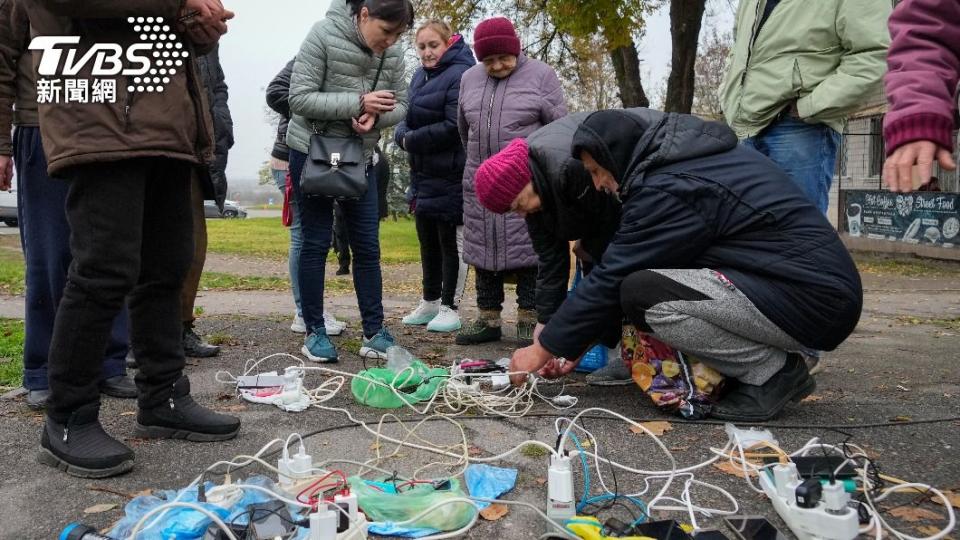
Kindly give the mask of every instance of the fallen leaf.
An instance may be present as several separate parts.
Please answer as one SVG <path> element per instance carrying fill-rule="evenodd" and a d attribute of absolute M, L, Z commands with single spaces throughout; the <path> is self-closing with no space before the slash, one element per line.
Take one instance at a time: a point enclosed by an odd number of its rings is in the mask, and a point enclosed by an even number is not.
<path fill-rule="evenodd" d="M 135 497 L 146 496 L 151 496 L 152 494 L 152 489 L 148 488 L 132 494 L 135 499 Z"/>
<path fill-rule="evenodd" d="M 641 423 L 639 424 L 644 427 L 656 436 L 662 436 L 665 432 L 673 429 L 671 424 L 666 421 L 654 421 Z M 645 434 L 646 432 L 639 427 L 631 425 L 629 430 L 637 434 Z"/>
<path fill-rule="evenodd" d="M 942 491 L 942 492 L 946 498 L 950 501 L 951 505 L 956 508 L 960 508 L 960 493 L 953 491 Z M 931 497 L 931 500 L 938 504 L 943 505 L 942 500 L 938 497 Z"/>
<path fill-rule="evenodd" d="M 916 527 L 917 531 L 927 536 L 933 536 L 940 533 L 941 529 L 935 526 L 929 525 L 921 525 Z"/>
<path fill-rule="evenodd" d="M 543 477 L 538 477 L 533 480 L 539 485 L 542 486 L 546 484 L 547 483 L 547 479 Z"/>
<path fill-rule="evenodd" d="M 581 447 L 585 449 L 589 449 L 592 448 L 592 444 L 593 444 L 590 439 L 584 439 L 581 443 Z"/>
<path fill-rule="evenodd" d="M 468 455 L 472 457 L 481 456 L 484 452 L 482 449 L 476 446 L 470 446 L 468 449 Z"/>
<path fill-rule="evenodd" d="M 373 442 L 369 447 L 370 450 L 376 451 L 380 449 L 381 448 L 381 444 L 378 442 Z"/>
<path fill-rule="evenodd" d="M 681 452 L 685 451 L 689 449 L 689 446 L 675 446 L 668 448 L 673 452 Z"/>
<path fill-rule="evenodd" d="M 911 417 L 907 415 L 899 415 L 890 419 L 891 422 L 907 422 L 911 421 Z"/>
<path fill-rule="evenodd" d="M 500 519 L 506 515 L 510 509 L 505 505 L 495 503 L 480 511 L 480 516 L 489 521 L 495 521 Z"/>
<path fill-rule="evenodd" d="M 93 514 L 106 512 L 114 509 L 118 507 L 118 504 L 112 503 L 102 503 L 87 508 L 82 511 L 86 514 Z"/>
<path fill-rule="evenodd" d="M 132 416 L 136 414 L 138 414 L 134 411 L 124 411 L 119 414 L 119 416 Z"/>
<path fill-rule="evenodd" d="M 918 522 L 932 520 L 940 520 L 944 519 L 944 516 L 940 514 L 921 507 L 909 506 L 901 506 L 888 511 L 890 515 L 897 517 L 907 522 Z"/>
<path fill-rule="evenodd" d="M 801 402 L 815 402 L 819 401 L 824 398 L 823 397 L 819 395 L 812 394 L 802 399 Z"/>
<path fill-rule="evenodd" d="M 746 478 L 742 466 L 731 461 L 713 462 L 713 467 L 724 473 L 742 478 Z M 748 467 L 747 466 L 747 474 L 750 476 L 757 476 L 757 472 Z"/>
<path fill-rule="evenodd" d="M 216 398 L 217 401 L 226 401 L 232 399 L 233 399 L 234 395 L 227 393 L 220 393 Z"/>
<path fill-rule="evenodd" d="M 247 410 L 247 406 L 243 404 L 236 404 L 234 405 L 230 405 L 220 408 L 219 410 L 227 412 L 239 412 Z"/>

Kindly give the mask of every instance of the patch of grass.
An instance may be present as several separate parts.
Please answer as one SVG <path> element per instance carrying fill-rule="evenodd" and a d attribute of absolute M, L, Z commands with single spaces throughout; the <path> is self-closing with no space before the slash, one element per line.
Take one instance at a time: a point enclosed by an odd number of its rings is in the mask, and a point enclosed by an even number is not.
<path fill-rule="evenodd" d="M 938 318 L 926 318 L 910 316 L 899 316 L 895 319 L 901 324 L 910 326 L 915 325 L 927 324 L 943 328 L 947 330 L 960 331 L 960 317 L 944 319 Z"/>
<path fill-rule="evenodd" d="M 285 278 L 257 276 L 245 276 L 215 272 L 205 272 L 201 275 L 200 288 L 203 290 L 224 290 L 239 291 L 262 290 L 288 290 L 290 286 L 289 280 Z"/>
<path fill-rule="evenodd" d="M 240 220 L 211 220 L 207 221 L 208 235 L 208 251 L 212 252 L 280 259 L 287 258 L 289 246 L 289 232 L 281 223 L 280 218 L 253 218 Z M 381 260 L 385 263 L 406 263 L 419 261 L 419 247 L 414 222 L 409 219 L 400 219 L 396 221 L 388 220 L 380 223 Z M 331 249 L 329 261 L 335 260 L 335 255 Z"/>
<path fill-rule="evenodd" d="M 19 319 L 0 319 L 0 387 L 18 387 L 22 385 L 23 367 L 24 321 Z"/>
<path fill-rule="evenodd" d="M 950 262 L 927 259 L 899 258 L 888 258 L 868 255 L 856 254 L 854 260 L 860 272 L 882 276 L 924 277 L 925 278 L 960 277 L 960 264 Z"/>
<path fill-rule="evenodd" d="M 0 293 L 11 295 L 23 295 L 25 288 L 25 266 L 22 253 L 18 250 L 0 248 Z"/>
<path fill-rule="evenodd" d="M 361 338 L 347 338 L 349 339 L 344 339 L 337 344 L 338 348 L 355 354 L 359 354 L 359 351 L 362 346 L 362 342 Z"/>
<path fill-rule="evenodd" d="M 207 341 L 209 344 L 217 346 L 228 346 L 235 345 L 239 342 L 231 335 L 226 333 L 215 333 L 210 335 Z"/>
<path fill-rule="evenodd" d="M 527 444 L 521 448 L 520 453 L 526 457 L 537 458 L 545 457 L 548 453 L 546 449 L 538 445 L 531 444 Z"/>

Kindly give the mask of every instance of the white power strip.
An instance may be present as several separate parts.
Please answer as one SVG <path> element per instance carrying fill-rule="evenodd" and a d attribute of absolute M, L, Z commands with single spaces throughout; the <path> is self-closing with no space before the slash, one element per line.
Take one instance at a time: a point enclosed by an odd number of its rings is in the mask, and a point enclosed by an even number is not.
<path fill-rule="evenodd" d="M 851 497 L 845 492 L 841 481 L 824 486 L 822 499 L 812 508 L 803 508 L 796 505 L 796 490 L 802 481 L 793 462 L 774 466 L 771 474 L 761 470 L 759 479 L 760 485 L 778 513 L 795 535 L 801 540 L 853 540 L 859 535 L 859 522 L 858 513 L 848 505 Z"/>

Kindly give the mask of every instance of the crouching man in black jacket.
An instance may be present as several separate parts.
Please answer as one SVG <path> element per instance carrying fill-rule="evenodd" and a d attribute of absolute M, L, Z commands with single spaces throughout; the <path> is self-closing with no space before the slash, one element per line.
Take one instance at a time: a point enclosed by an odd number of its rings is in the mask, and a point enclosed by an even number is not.
<path fill-rule="evenodd" d="M 484 164 L 477 173 L 477 192 L 481 203 L 493 212 L 515 211 L 524 215 L 540 259 L 537 306 L 545 311 L 534 345 L 515 351 L 510 369 L 555 378 L 571 372 L 584 352 L 595 342 L 614 345 L 623 318 L 683 353 L 692 354 L 737 383 L 715 407 L 711 416 L 736 421 L 760 421 L 775 417 L 789 401 L 805 398 L 816 387 L 804 361 L 803 350 L 834 350 L 855 329 L 862 307 L 862 287 L 855 265 L 830 224 L 772 161 L 741 145 L 728 127 L 686 115 L 667 114 L 643 108 L 573 115 L 512 144 Z M 568 299 L 564 299 L 569 268 L 568 240 L 582 239 L 598 264 Z"/>

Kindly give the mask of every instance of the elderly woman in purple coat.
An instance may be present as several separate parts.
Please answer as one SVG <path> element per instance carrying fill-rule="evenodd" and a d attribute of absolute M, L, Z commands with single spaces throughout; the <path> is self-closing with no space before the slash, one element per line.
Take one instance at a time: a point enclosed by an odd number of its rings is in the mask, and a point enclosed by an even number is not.
<path fill-rule="evenodd" d="M 479 316 L 459 333 L 456 340 L 461 346 L 500 340 L 502 334 L 500 316 L 504 300 L 504 279 L 513 274 L 516 278 L 518 302 L 517 339 L 528 343 L 532 341 L 536 324 L 535 297 L 537 260 L 524 219 L 514 213 L 499 215 L 486 211 L 478 201 L 474 186 L 474 174 L 481 163 L 507 146 L 513 139 L 525 137 L 545 125 L 567 114 L 563 91 L 555 71 L 547 64 L 523 55 L 514 25 L 507 18 L 498 17 L 482 21 L 474 31 L 474 50 L 481 63 L 465 72 L 461 81 L 458 108 L 458 128 L 467 157 L 463 180 L 464 218 L 464 261 L 476 268 L 476 285 Z"/>

